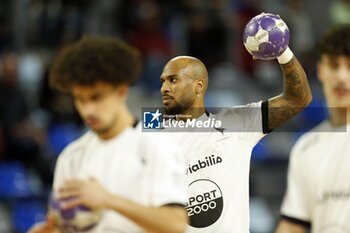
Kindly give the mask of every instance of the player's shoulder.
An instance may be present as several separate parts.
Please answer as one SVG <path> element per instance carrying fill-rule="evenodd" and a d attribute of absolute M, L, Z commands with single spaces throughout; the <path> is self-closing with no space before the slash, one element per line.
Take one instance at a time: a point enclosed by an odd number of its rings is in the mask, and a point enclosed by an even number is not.
<path fill-rule="evenodd" d="M 259 102 L 252 102 L 242 105 L 233 106 L 232 109 L 246 109 L 257 108 L 261 108 L 262 101 L 257 101 Z"/>
<path fill-rule="evenodd" d="M 134 129 L 133 132 L 135 134 L 135 138 L 137 138 L 138 143 L 144 146 L 148 147 L 165 149 L 166 148 L 172 149 L 175 145 L 173 134 L 168 132 L 164 130 L 146 131 L 142 131 L 142 127 L 140 122 Z"/>
<path fill-rule="evenodd" d="M 146 146 L 150 144 L 152 145 L 156 143 L 157 139 L 159 139 L 160 141 L 158 134 L 162 134 L 155 131 L 144 131 L 143 132 L 141 123 L 139 122 L 135 127 L 131 128 L 131 132 L 133 136 L 133 140 L 136 144 L 140 144 L 141 146 L 145 145 Z"/>
<path fill-rule="evenodd" d="M 162 131 L 158 132 L 151 133 L 147 132 L 142 132 L 139 137 L 139 141 L 138 144 L 140 149 L 141 147 L 141 152 L 146 159 L 154 161 L 173 162 L 175 160 L 180 161 L 184 160 L 181 157 L 182 154 L 182 150 L 180 146 L 176 140 L 172 137 L 172 133 L 168 133 Z"/>
<path fill-rule="evenodd" d="M 96 135 L 90 131 L 87 131 L 81 136 L 77 139 L 68 144 L 64 149 L 60 155 L 60 157 L 64 157 L 71 156 L 77 153 L 74 153 L 83 149 L 88 145 L 91 144 L 92 140 L 94 140 L 96 139 Z"/>
<path fill-rule="evenodd" d="M 328 121 L 323 121 L 315 127 L 308 132 L 304 133 L 296 142 L 292 149 L 292 155 L 301 157 L 300 156 L 305 153 L 309 150 L 317 147 L 317 143 L 319 140 L 320 135 L 319 132 L 327 132 L 328 125 Z M 310 153 L 312 155 L 316 153 Z"/>
<path fill-rule="evenodd" d="M 248 112 L 255 109 L 259 111 L 261 110 L 261 107 L 262 101 L 258 101 L 260 102 L 253 102 L 245 104 L 222 108 L 218 111 L 219 110 L 213 111 L 214 115 L 221 116 L 231 115 L 244 116 Z"/>
<path fill-rule="evenodd" d="M 144 144 L 148 147 L 154 148 L 158 150 L 173 150 L 173 149 L 178 147 L 177 143 L 173 138 L 171 133 L 168 133 L 161 131 L 153 133 L 143 133 L 140 138 L 140 143 Z"/>

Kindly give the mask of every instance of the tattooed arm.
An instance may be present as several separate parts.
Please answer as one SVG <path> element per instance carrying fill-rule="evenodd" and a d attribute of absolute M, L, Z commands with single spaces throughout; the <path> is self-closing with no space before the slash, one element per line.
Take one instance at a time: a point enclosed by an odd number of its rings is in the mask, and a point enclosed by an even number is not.
<path fill-rule="evenodd" d="M 299 112 L 303 110 L 312 100 L 312 96 L 311 92 L 306 75 L 302 67 L 294 55 L 293 57 L 289 62 L 285 64 L 280 64 L 283 71 L 284 81 L 284 90 L 282 94 L 268 100 L 268 126 L 269 130 L 275 129 L 283 123 L 287 121 Z"/>

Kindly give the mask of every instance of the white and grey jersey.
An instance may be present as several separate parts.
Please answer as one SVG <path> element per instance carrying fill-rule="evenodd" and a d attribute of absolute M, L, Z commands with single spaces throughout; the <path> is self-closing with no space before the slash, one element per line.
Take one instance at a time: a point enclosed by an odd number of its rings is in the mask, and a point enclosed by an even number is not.
<path fill-rule="evenodd" d="M 350 184 L 349 180 L 350 176 L 350 141 L 349 124 L 347 133 L 344 129 L 332 127 L 328 121 L 325 121 L 310 132 L 305 134 L 300 138 L 292 149 L 289 163 L 287 191 L 282 204 L 281 211 L 282 217 L 289 221 L 311 227 L 313 233 L 328 233 L 332 232 L 341 233 L 345 233 L 350 232 L 349 220 L 350 218 Z"/>
<path fill-rule="evenodd" d="M 263 122 L 267 123 L 267 119 L 264 119 L 263 115 L 267 116 L 267 102 L 260 102 L 236 107 L 223 109 L 215 114 L 207 113 L 200 117 L 199 120 L 204 120 L 208 118 L 214 118 L 222 122 L 221 127 L 213 127 L 205 132 L 172 132 L 168 134 L 182 146 L 186 163 L 185 172 L 187 180 L 188 194 L 188 199 L 186 205 L 190 222 L 188 233 L 249 233 L 249 172 L 251 153 L 253 148 L 256 144 L 264 135 L 263 128 L 267 129 Z"/>
<path fill-rule="evenodd" d="M 116 195 L 121 196 L 140 204 L 150 207 L 157 207 L 170 204 L 176 204 L 183 205 L 186 200 L 186 188 L 183 171 L 183 163 L 178 160 L 180 152 L 180 148 L 175 146 L 162 138 L 155 135 L 148 135 L 141 133 L 140 127 L 134 128 L 131 127 L 124 130 L 121 134 L 114 138 L 107 140 L 100 140 L 97 135 L 92 132 L 87 133 L 67 147 L 59 157 L 55 170 L 54 183 L 54 190 L 57 190 L 66 180 L 73 179 L 86 179 L 93 176 L 96 179 L 110 192 Z M 88 232 L 95 232 L 102 233 L 107 232 L 130 233 L 139 233 L 144 232 L 139 226 L 124 216 L 115 211 L 105 210 L 101 221 L 96 228 Z"/>

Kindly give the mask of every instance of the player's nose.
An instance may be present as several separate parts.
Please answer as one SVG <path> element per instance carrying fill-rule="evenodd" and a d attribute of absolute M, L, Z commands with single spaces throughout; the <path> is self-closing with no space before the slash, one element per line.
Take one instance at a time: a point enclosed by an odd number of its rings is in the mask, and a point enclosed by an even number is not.
<path fill-rule="evenodd" d="M 170 91 L 169 87 L 170 86 L 165 83 L 167 82 L 163 82 L 160 89 L 161 94 L 164 94 Z"/>
<path fill-rule="evenodd" d="M 343 67 L 339 68 L 337 75 L 339 81 L 343 81 L 344 82 L 349 80 L 350 78 L 350 70 L 346 67 Z"/>

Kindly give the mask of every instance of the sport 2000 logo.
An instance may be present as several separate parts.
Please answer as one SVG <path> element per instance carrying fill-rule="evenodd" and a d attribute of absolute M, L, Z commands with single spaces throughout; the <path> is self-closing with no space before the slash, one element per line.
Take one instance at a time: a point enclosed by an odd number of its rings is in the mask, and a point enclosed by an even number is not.
<path fill-rule="evenodd" d="M 189 196 L 187 204 L 186 202 L 186 207 L 190 221 L 190 226 L 197 228 L 202 228 L 207 227 L 215 223 L 220 217 L 222 213 L 223 207 L 223 198 L 222 193 L 218 185 L 212 181 L 207 179 L 201 179 L 194 181 L 189 185 L 188 190 Z"/>

